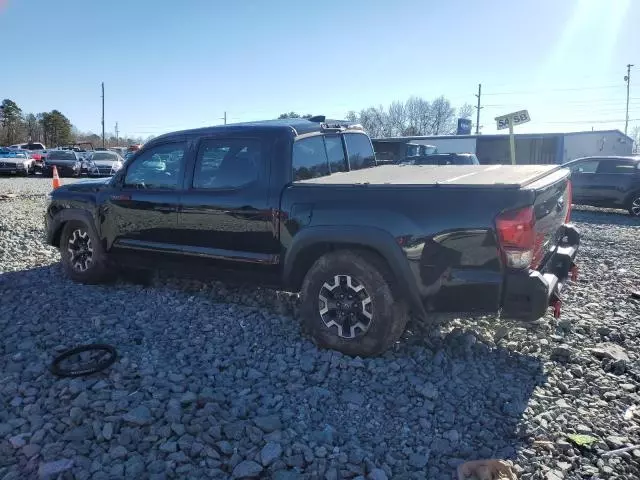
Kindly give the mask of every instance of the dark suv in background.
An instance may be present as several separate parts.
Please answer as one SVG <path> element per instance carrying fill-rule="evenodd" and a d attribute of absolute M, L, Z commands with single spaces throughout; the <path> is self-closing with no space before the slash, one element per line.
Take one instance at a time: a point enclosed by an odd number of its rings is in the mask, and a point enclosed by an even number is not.
<path fill-rule="evenodd" d="M 584 157 L 563 164 L 572 171 L 573 203 L 606 208 L 622 208 L 628 210 L 632 216 L 640 218 L 640 156 L 622 157 L 623 156 L 609 157 Z"/>

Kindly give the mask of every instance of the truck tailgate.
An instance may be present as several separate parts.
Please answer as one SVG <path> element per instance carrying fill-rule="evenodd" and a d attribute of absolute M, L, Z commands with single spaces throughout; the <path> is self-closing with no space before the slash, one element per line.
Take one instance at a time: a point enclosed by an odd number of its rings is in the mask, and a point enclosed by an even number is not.
<path fill-rule="evenodd" d="M 571 186 L 569 178 L 569 171 L 565 169 L 559 169 L 529 184 L 526 189 L 534 190 L 535 194 L 534 210 L 536 219 L 535 230 L 536 234 L 533 261 L 531 267 L 535 269 L 542 268 L 545 264 L 554 246 L 561 241 L 561 230 L 563 225 L 569 221 L 571 206 Z"/>

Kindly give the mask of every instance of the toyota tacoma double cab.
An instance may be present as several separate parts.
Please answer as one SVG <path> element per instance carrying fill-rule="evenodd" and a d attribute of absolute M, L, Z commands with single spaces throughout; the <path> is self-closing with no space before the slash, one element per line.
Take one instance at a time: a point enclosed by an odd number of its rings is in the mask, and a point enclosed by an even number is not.
<path fill-rule="evenodd" d="M 45 214 L 47 242 L 60 250 L 63 269 L 74 282 L 93 283 L 105 281 L 122 267 L 186 269 L 191 272 L 231 272 L 265 285 L 301 293 L 301 322 L 317 344 L 353 355 L 379 355 L 399 339 L 411 314 L 426 320 L 433 311 L 499 312 L 503 316 L 530 321 L 542 317 L 551 305 L 559 306 L 561 288 L 573 269 L 580 235 L 569 222 L 571 203 L 570 171 L 559 166 L 464 165 L 456 166 L 377 165 L 370 140 L 360 126 L 314 117 L 229 125 L 175 132 L 155 138 L 134 154 L 112 178 L 80 181 L 52 191 Z"/>

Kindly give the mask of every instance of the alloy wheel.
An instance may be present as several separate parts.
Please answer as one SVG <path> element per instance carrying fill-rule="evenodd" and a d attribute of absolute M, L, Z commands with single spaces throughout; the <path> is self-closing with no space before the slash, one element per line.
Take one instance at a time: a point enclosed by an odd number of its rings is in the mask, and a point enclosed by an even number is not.
<path fill-rule="evenodd" d="M 73 231 L 69 239 L 67 249 L 70 255 L 70 263 L 73 269 L 79 272 L 85 272 L 90 267 L 93 262 L 93 249 L 91 240 L 87 231 L 79 228 Z"/>
<path fill-rule="evenodd" d="M 631 207 L 631 211 L 634 216 L 640 216 L 640 197 L 636 197 L 632 202 Z"/>
<path fill-rule="evenodd" d="M 372 324 L 373 318 L 373 305 L 371 297 L 361 282 L 351 275 L 340 274 L 334 276 L 332 280 L 326 281 L 320 290 L 318 297 L 318 307 L 320 316 L 326 327 L 335 330 L 340 337 L 347 339 L 353 339 L 366 333 Z"/>

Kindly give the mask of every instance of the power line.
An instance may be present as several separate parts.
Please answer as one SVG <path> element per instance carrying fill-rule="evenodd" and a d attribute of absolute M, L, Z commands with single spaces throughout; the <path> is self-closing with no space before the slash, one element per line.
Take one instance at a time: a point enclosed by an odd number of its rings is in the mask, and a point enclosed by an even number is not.
<path fill-rule="evenodd" d="M 560 102 L 553 102 L 555 106 L 562 106 L 566 105 L 575 106 L 614 106 L 623 104 L 625 100 L 621 98 L 621 99 L 610 98 L 608 99 L 576 100 L 569 100 Z M 511 107 L 519 105 L 519 102 L 514 102 L 512 103 L 490 104 L 484 104 L 484 107 L 496 108 L 501 107 Z M 630 97 L 631 104 L 632 103 L 640 102 L 640 97 Z"/>
<path fill-rule="evenodd" d="M 606 89 L 619 88 L 619 85 L 609 85 L 605 86 L 583 87 L 566 88 L 548 89 L 522 91 L 504 92 L 484 93 L 488 96 L 507 95 L 527 94 L 534 93 L 559 92 L 570 91 L 578 91 L 593 90 Z"/>
<path fill-rule="evenodd" d="M 610 119 L 606 120 L 590 120 L 568 121 L 542 121 L 536 123 L 545 124 L 574 124 L 595 123 L 599 123 L 603 124 L 610 123 L 617 123 L 624 122 L 626 119 Z M 629 121 L 640 121 L 640 118 L 636 118 L 634 119 L 629 119 Z"/>

